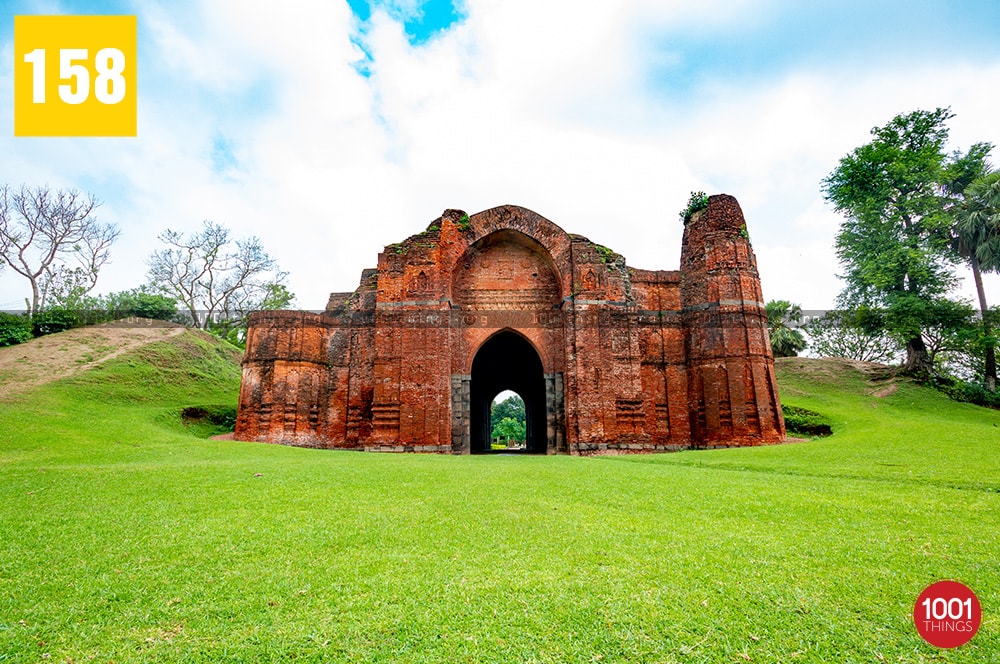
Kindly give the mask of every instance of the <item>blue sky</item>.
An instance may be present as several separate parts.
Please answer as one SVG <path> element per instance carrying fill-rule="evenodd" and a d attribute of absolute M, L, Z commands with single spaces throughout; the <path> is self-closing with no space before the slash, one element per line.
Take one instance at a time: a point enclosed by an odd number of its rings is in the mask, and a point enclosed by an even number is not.
<path fill-rule="evenodd" d="M 348 4 L 355 15 L 362 22 L 362 26 L 371 19 L 373 9 L 380 8 L 386 11 L 396 20 L 402 23 L 409 42 L 413 45 L 423 44 L 435 36 L 447 30 L 465 17 L 463 9 L 451 0 L 430 0 L 420 3 L 381 3 L 368 0 L 348 0 Z"/>
<path fill-rule="evenodd" d="M 847 151 L 867 140 L 869 129 L 913 108 L 953 107 L 952 148 L 982 140 L 1000 143 L 1000 2 L 947 2 L 748 0 L 576 2 L 553 0 L 396 0 L 391 2 L 306 0 L 279 4 L 262 0 L 7 0 L 0 10 L 0 183 L 80 188 L 102 199 L 101 218 L 118 224 L 123 232 L 96 290 L 107 293 L 143 283 L 146 256 L 157 247 L 156 235 L 165 229 L 194 230 L 206 218 L 228 225 L 238 235 L 258 235 L 287 271 L 300 307 L 322 308 L 330 291 L 350 291 L 383 247 L 421 230 L 447 207 L 474 212 L 504 203 L 520 204 L 622 253 L 636 268 L 677 269 L 681 229 L 675 218 L 691 190 L 732 193 L 744 207 L 761 270 L 765 297 L 798 301 L 806 310 L 828 307 L 839 289 L 832 246 L 839 219 L 822 201 L 818 183 Z M 139 33 L 139 137 L 126 139 L 14 138 L 12 134 L 12 39 L 15 14 L 136 14 Z M 16 308 L 26 295 L 26 283 L 9 270 L 0 273 L 0 308 Z M 1000 283 L 993 279 L 987 293 L 1000 302 Z"/>

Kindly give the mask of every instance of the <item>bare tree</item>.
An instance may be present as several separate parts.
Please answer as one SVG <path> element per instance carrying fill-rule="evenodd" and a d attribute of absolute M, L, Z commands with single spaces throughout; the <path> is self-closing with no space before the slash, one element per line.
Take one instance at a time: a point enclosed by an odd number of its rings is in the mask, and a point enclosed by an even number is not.
<path fill-rule="evenodd" d="M 229 229 L 206 219 L 201 231 L 187 237 L 176 231 L 168 230 L 157 237 L 169 247 L 152 253 L 148 261 L 148 281 L 154 289 L 178 299 L 188 311 L 193 325 L 205 329 L 215 326 L 239 326 L 250 311 L 261 308 L 280 308 L 287 305 L 292 297 L 282 285 L 288 273 L 280 271 L 276 262 L 264 249 L 257 237 L 231 241 Z"/>
<path fill-rule="evenodd" d="M 100 269 L 108 262 L 110 247 L 121 233 L 115 225 L 100 223 L 92 213 L 101 203 L 91 196 L 83 196 L 76 190 L 52 190 L 48 186 L 32 188 L 23 185 L 15 192 L 7 186 L 0 187 L 0 260 L 29 281 L 32 290 L 29 311 L 33 316 L 44 306 L 46 295 L 55 287 L 73 289 L 78 294 L 86 293 L 95 286 Z"/>

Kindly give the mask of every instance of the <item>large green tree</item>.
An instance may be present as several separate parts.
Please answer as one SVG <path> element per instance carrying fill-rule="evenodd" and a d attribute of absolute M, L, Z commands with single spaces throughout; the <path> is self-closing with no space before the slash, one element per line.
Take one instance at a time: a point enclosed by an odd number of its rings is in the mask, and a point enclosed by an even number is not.
<path fill-rule="evenodd" d="M 953 116 L 947 108 L 898 115 L 886 125 L 872 129 L 873 139 L 842 158 L 837 168 L 822 182 L 825 197 L 845 218 L 837 238 L 836 247 L 847 284 L 840 302 L 853 307 L 860 303 L 885 309 L 887 330 L 906 344 L 905 370 L 921 375 L 932 371 L 932 360 L 923 339 L 926 319 L 935 317 L 937 305 L 954 285 L 951 218 L 946 209 L 948 200 L 944 188 L 948 158 L 944 148 L 948 137 L 947 121 Z"/>

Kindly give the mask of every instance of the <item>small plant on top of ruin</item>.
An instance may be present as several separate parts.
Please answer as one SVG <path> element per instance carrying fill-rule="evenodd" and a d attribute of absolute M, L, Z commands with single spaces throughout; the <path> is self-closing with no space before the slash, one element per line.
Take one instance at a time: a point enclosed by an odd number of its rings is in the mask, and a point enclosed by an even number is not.
<path fill-rule="evenodd" d="M 615 252 L 609 248 L 595 243 L 593 246 L 599 255 L 600 260 L 605 264 L 613 263 Z"/>
<path fill-rule="evenodd" d="M 687 205 L 680 213 L 680 217 L 684 224 L 689 222 L 694 213 L 708 207 L 708 195 L 703 191 L 691 192 Z"/>

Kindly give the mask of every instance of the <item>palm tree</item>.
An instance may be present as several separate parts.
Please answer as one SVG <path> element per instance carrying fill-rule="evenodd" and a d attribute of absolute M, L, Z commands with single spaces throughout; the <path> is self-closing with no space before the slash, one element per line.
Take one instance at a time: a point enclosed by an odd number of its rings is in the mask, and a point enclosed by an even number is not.
<path fill-rule="evenodd" d="M 968 260 L 973 273 L 982 316 L 985 336 L 987 341 L 985 363 L 985 377 L 987 390 L 995 391 L 997 376 L 995 350 L 982 278 L 982 271 L 1000 272 L 1000 171 L 993 171 L 980 176 L 967 185 L 962 192 L 963 202 L 956 208 L 955 244 L 960 254 Z"/>
<path fill-rule="evenodd" d="M 772 351 L 775 357 L 793 357 L 807 347 L 807 342 L 800 331 L 789 327 L 790 322 L 801 322 L 801 307 L 784 300 L 772 300 L 765 305 L 768 322 Z"/>

